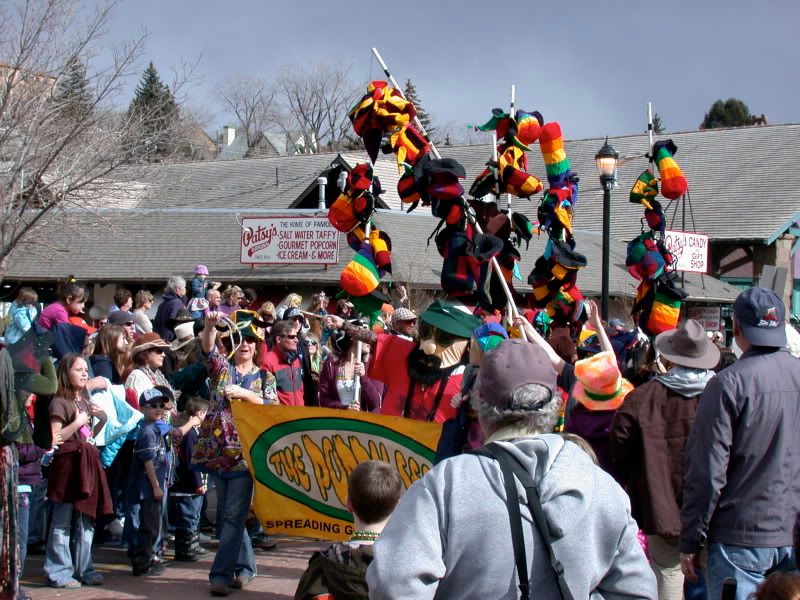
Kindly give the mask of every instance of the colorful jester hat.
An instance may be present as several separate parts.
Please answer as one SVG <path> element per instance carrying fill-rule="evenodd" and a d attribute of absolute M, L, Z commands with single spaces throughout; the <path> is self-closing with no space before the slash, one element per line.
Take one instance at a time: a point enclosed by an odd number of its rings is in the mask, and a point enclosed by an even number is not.
<path fill-rule="evenodd" d="M 639 176 L 631 189 L 629 199 L 630 203 L 637 203 L 642 205 L 647 209 L 652 209 L 651 201 L 655 199 L 659 191 L 658 184 L 658 180 L 650 169 L 646 169 Z"/>
<path fill-rule="evenodd" d="M 362 229 L 374 212 L 376 201 L 376 196 L 382 192 L 378 178 L 374 176 L 372 166 L 368 163 L 360 163 L 353 168 L 348 175 L 345 189 L 334 202 L 331 206 L 328 215 L 329 221 L 339 231 L 348 233 L 356 229 Z"/>
<path fill-rule="evenodd" d="M 531 145 L 538 140 L 544 119 L 539 111 L 528 112 L 518 109 L 513 117 L 498 107 L 492 110 L 492 118 L 482 126 L 476 128 L 481 131 L 496 131 L 498 142 L 502 142 L 503 147 L 515 146 L 525 151 L 529 151 Z"/>
<path fill-rule="evenodd" d="M 652 156 L 656 163 L 661 179 L 661 192 L 663 196 L 671 200 L 677 200 L 688 192 L 688 184 L 680 168 L 675 161 L 673 157 L 677 150 L 677 147 L 671 139 L 656 142 L 653 146 Z"/>
<path fill-rule="evenodd" d="M 405 99 L 400 91 L 395 88 L 390 87 L 386 81 L 373 81 L 368 84 L 367 92 L 350 111 L 348 115 L 356 133 L 364 142 L 367 151 L 373 163 L 376 161 L 384 135 L 407 127 L 411 122 L 416 114 L 416 110 L 412 103 Z"/>

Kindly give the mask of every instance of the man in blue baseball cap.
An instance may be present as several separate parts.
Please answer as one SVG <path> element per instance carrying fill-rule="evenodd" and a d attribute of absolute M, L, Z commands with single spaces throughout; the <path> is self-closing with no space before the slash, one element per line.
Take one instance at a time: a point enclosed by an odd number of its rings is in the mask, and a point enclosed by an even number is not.
<path fill-rule="evenodd" d="M 796 552 L 792 545 L 792 529 L 800 508 L 800 436 L 797 429 L 800 422 L 800 361 L 786 350 L 785 308 L 781 299 L 770 289 L 755 287 L 742 292 L 734 303 L 733 326 L 735 341 L 743 352 L 740 360 L 724 369 L 709 381 L 701 397 L 686 449 L 686 472 L 684 476 L 680 542 L 682 572 L 689 580 L 696 580 L 697 555 L 704 546 L 708 553 L 707 581 L 709 598 L 719 598 L 723 581 L 728 577 L 737 580 L 737 598 L 748 598 L 768 572 L 796 570 Z"/>

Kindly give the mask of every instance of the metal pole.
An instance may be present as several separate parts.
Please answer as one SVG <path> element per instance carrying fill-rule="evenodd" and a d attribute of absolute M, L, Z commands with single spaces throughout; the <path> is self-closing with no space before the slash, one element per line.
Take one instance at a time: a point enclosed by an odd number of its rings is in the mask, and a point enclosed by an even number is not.
<path fill-rule="evenodd" d="M 652 155 L 652 149 L 654 141 L 653 139 L 654 135 L 653 121 L 652 104 L 651 102 L 647 102 L 647 112 L 648 126 L 647 128 L 649 140 L 649 145 L 648 152 L 650 156 L 649 160 L 651 163 L 654 162 L 654 158 Z"/>
<path fill-rule="evenodd" d="M 396 88 L 402 95 L 402 91 L 394 78 L 391 74 L 385 62 L 376 48 L 373 46 L 372 51 L 384 72 L 394 88 Z M 511 305 L 514 316 L 519 315 L 515 304 L 508 285 L 504 277 L 500 276 L 499 279 L 508 302 Z M 478 234 L 483 234 L 482 228 L 472 214 L 468 211 L 465 212 L 472 222 Z M 415 116 L 414 119 L 415 124 L 420 131 L 424 136 L 428 137 L 427 133 L 419 118 Z M 433 142 L 429 140 L 431 151 L 437 159 L 441 159 L 441 155 Z M 496 258 L 492 258 L 491 261 L 492 266 L 497 273 L 502 273 Z M 524 330 L 522 330 L 523 339 L 526 339 Z"/>
<path fill-rule="evenodd" d="M 515 102 L 515 86 L 516 85 L 512 84 L 511 89 L 511 94 L 510 111 L 509 116 L 512 120 L 514 118 Z M 509 218 L 511 218 L 512 208 L 512 196 L 509 192 L 507 195 L 507 207 L 509 215 Z"/>
<path fill-rule="evenodd" d="M 610 256 L 610 210 L 611 188 L 614 182 L 608 181 L 603 181 L 603 203 L 602 260 L 601 295 L 601 318 L 607 321 L 609 314 L 609 278 Z"/>
<path fill-rule="evenodd" d="M 318 210 L 324 210 L 326 207 L 326 193 L 327 177 L 321 177 L 323 176 L 317 178 L 318 188 L 319 193 L 318 200 Z"/>

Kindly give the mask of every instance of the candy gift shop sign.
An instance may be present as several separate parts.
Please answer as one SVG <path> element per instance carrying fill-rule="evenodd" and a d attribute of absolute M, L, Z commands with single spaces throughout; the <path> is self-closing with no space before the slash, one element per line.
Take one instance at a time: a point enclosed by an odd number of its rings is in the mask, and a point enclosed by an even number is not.
<path fill-rule="evenodd" d="M 338 263 L 338 247 L 339 233 L 326 218 L 295 216 L 285 217 L 246 217 L 242 220 L 241 247 L 241 262 L 245 264 L 312 264 L 325 265 Z"/>
<path fill-rule="evenodd" d="M 679 231 L 666 230 L 665 235 L 665 244 L 676 259 L 675 270 L 686 272 L 708 273 L 709 236 Z"/>

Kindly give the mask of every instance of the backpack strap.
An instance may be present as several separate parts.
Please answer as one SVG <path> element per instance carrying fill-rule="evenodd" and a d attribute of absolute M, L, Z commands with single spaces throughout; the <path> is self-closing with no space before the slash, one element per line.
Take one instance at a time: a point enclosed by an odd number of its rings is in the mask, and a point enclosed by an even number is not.
<path fill-rule="evenodd" d="M 549 560 L 562 600 L 574 600 L 564 576 L 564 567 L 555 555 L 549 529 L 536 486 L 529 472 L 518 459 L 498 444 L 491 443 L 471 453 L 489 457 L 497 460 L 502 472 L 505 485 L 515 558 L 520 585 L 521 599 L 528 600 L 530 596 L 527 559 L 525 555 L 524 540 L 522 533 L 522 522 L 514 478 L 519 479 L 526 491 L 527 503 L 535 525 L 541 536 L 548 554 Z"/>

